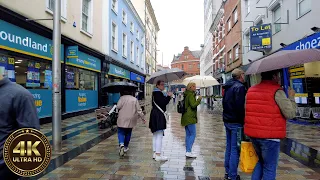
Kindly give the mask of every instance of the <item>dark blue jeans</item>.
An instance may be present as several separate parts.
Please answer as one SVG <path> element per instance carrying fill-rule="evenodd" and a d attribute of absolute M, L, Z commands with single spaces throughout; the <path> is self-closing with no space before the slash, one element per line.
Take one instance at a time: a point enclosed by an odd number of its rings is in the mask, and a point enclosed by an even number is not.
<path fill-rule="evenodd" d="M 225 162 L 225 170 L 229 177 L 230 178 L 233 180 L 235 180 L 237 176 L 237 173 L 239 161 L 239 149 L 237 145 L 237 141 L 238 129 L 243 127 L 243 125 L 235 123 L 224 123 L 226 131 L 226 143 Z"/>
<path fill-rule="evenodd" d="M 118 127 L 118 135 L 119 145 L 124 145 L 124 147 L 128 147 L 131 137 L 132 132 L 132 128 L 124 128 Z"/>
<path fill-rule="evenodd" d="M 196 136 L 196 124 L 190 124 L 186 126 L 185 125 L 186 137 L 185 141 L 186 147 L 186 152 L 192 152 L 192 147 L 194 143 Z"/>
<path fill-rule="evenodd" d="M 280 150 L 280 142 L 265 139 L 261 139 L 251 138 L 251 139 L 259 160 L 255 167 L 254 171 L 252 175 L 252 180 L 275 180 L 276 178 L 276 171 L 277 169 Z"/>

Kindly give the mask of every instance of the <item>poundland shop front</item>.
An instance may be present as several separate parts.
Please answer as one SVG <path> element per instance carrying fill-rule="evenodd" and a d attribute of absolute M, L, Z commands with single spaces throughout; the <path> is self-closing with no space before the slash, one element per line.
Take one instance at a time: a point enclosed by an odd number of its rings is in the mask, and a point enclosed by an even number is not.
<path fill-rule="evenodd" d="M 17 83 L 29 90 L 32 94 L 35 100 L 35 104 L 37 108 L 39 118 L 52 117 L 52 55 L 53 53 L 52 40 L 2 20 L 0 20 L 0 73 L 6 76 L 12 81 Z M 66 47 L 61 43 L 61 62 L 66 64 L 62 70 L 62 77 L 65 77 L 65 81 L 62 80 L 61 86 L 66 90 L 61 93 L 65 102 L 62 106 L 62 111 L 68 113 L 92 109 L 98 107 L 98 75 L 101 70 L 101 60 L 77 50 L 77 46 Z M 64 56 L 64 53 L 77 53 L 73 56 Z"/>

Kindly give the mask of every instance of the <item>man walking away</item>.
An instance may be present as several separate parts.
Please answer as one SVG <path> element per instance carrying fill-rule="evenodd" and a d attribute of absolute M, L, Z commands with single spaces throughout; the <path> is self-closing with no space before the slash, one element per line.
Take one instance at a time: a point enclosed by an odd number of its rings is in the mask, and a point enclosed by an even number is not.
<path fill-rule="evenodd" d="M 31 128 L 40 129 L 39 118 L 38 120 L 37 112 L 32 94 L 21 86 L 17 84 L 12 82 L 7 78 L 0 74 L 0 109 L 0 179 L 11 180 L 15 180 L 19 178 L 16 174 L 9 170 L 4 161 L 3 156 L 3 147 L 6 140 L 11 133 L 21 128 Z"/>
<path fill-rule="evenodd" d="M 252 180 L 275 180 L 276 176 L 276 170 L 278 165 L 278 161 L 280 149 L 280 139 L 285 138 L 286 134 L 286 119 L 291 119 L 295 117 L 296 107 L 294 97 L 295 93 L 294 90 L 290 89 L 289 94 L 289 99 L 287 98 L 285 93 L 280 86 L 280 71 L 272 71 L 270 72 L 261 73 L 262 78 L 262 82 L 259 84 L 250 88 L 247 95 L 246 102 L 246 113 L 244 130 L 246 135 L 250 137 L 254 146 L 256 152 L 259 158 L 259 160 L 255 167 L 254 171 L 252 175 Z"/>
<path fill-rule="evenodd" d="M 243 70 L 239 69 L 232 70 L 232 79 L 226 82 L 224 87 L 225 91 L 224 90 L 223 105 L 223 119 L 226 131 L 226 141 L 225 164 L 225 169 L 226 173 L 225 176 L 225 180 L 239 180 L 240 176 L 237 173 L 238 166 L 239 162 L 239 150 L 237 146 L 237 133 L 239 128 L 243 128 L 245 112 L 244 108 L 245 104 L 246 88 L 243 84 L 245 81 L 245 74 Z"/>

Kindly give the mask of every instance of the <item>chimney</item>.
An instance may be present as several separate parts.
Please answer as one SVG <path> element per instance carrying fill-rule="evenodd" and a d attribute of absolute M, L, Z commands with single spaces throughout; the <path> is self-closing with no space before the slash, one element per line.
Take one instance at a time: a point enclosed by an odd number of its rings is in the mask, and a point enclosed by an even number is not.
<path fill-rule="evenodd" d="M 190 47 L 186 46 L 185 45 L 184 50 L 189 50 L 189 48 Z"/>

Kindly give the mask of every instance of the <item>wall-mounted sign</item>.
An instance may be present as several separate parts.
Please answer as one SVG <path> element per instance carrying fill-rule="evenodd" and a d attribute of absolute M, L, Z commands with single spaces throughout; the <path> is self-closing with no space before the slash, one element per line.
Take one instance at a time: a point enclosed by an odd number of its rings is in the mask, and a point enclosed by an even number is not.
<path fill-rule="evenodd" d="M 145 78 L 144 77 L 139 75 L 132 72 L 130 72 L 130 80 L 138 82 L 143 83 L 145 82 Z"/>
<path fill-rule="evenodd" d="M 261 25 L 255 26 L 250 27 L 250 49 L 256 51 L 268 49 L 271 49 L 272 47 L 272 28 L 271 24 L 265 24 Z"/>
<path fill-rule="evenodd" d="M 49 60 L 52 60 L 53 55 L 53 51 L 52 40 L 46 38 L 34 33 L 14 25 L 2 20 L 0 20 L 0 49 L 4 49 L 24 54 Z M 65 59 L 64 58 L 64 47 L 61 43 L 61 60 Z"/>
<path fill-rule="evenodd" d="M 69 46 L 68 45 L 66 54 L 67 58 L 78 58 L 78 46 Z"/>
<path fill-rule="evenodd" d="M 114 76 L 126 79 L 128 79 L 129 81 L 130 77 L 130 73 L 129 71 L 115 65 L 111 64 L 110 63 L 110 68 L 108 74 Z"/>
<path fill-rule="evenodd" d="M 78 56 L 75 56 L 71 58 L 66 58 L 66 64 L 90 70 L 92 71 L 101 72 L 101 60 L 95 57 L 89 55 L 80 51 L 78 51 Z M 69 53 L 69 50 L 67 50 L 67 53 Z M 74 48 L 73 50 L 75 50 Z"/>
<path fill-rule="evenodd" d="M 320 33 L 316 33 L 310 36 L 300 40 L 285 47 L 281 50 L 300 50 L 307 49 L 320 48 Z"/>

